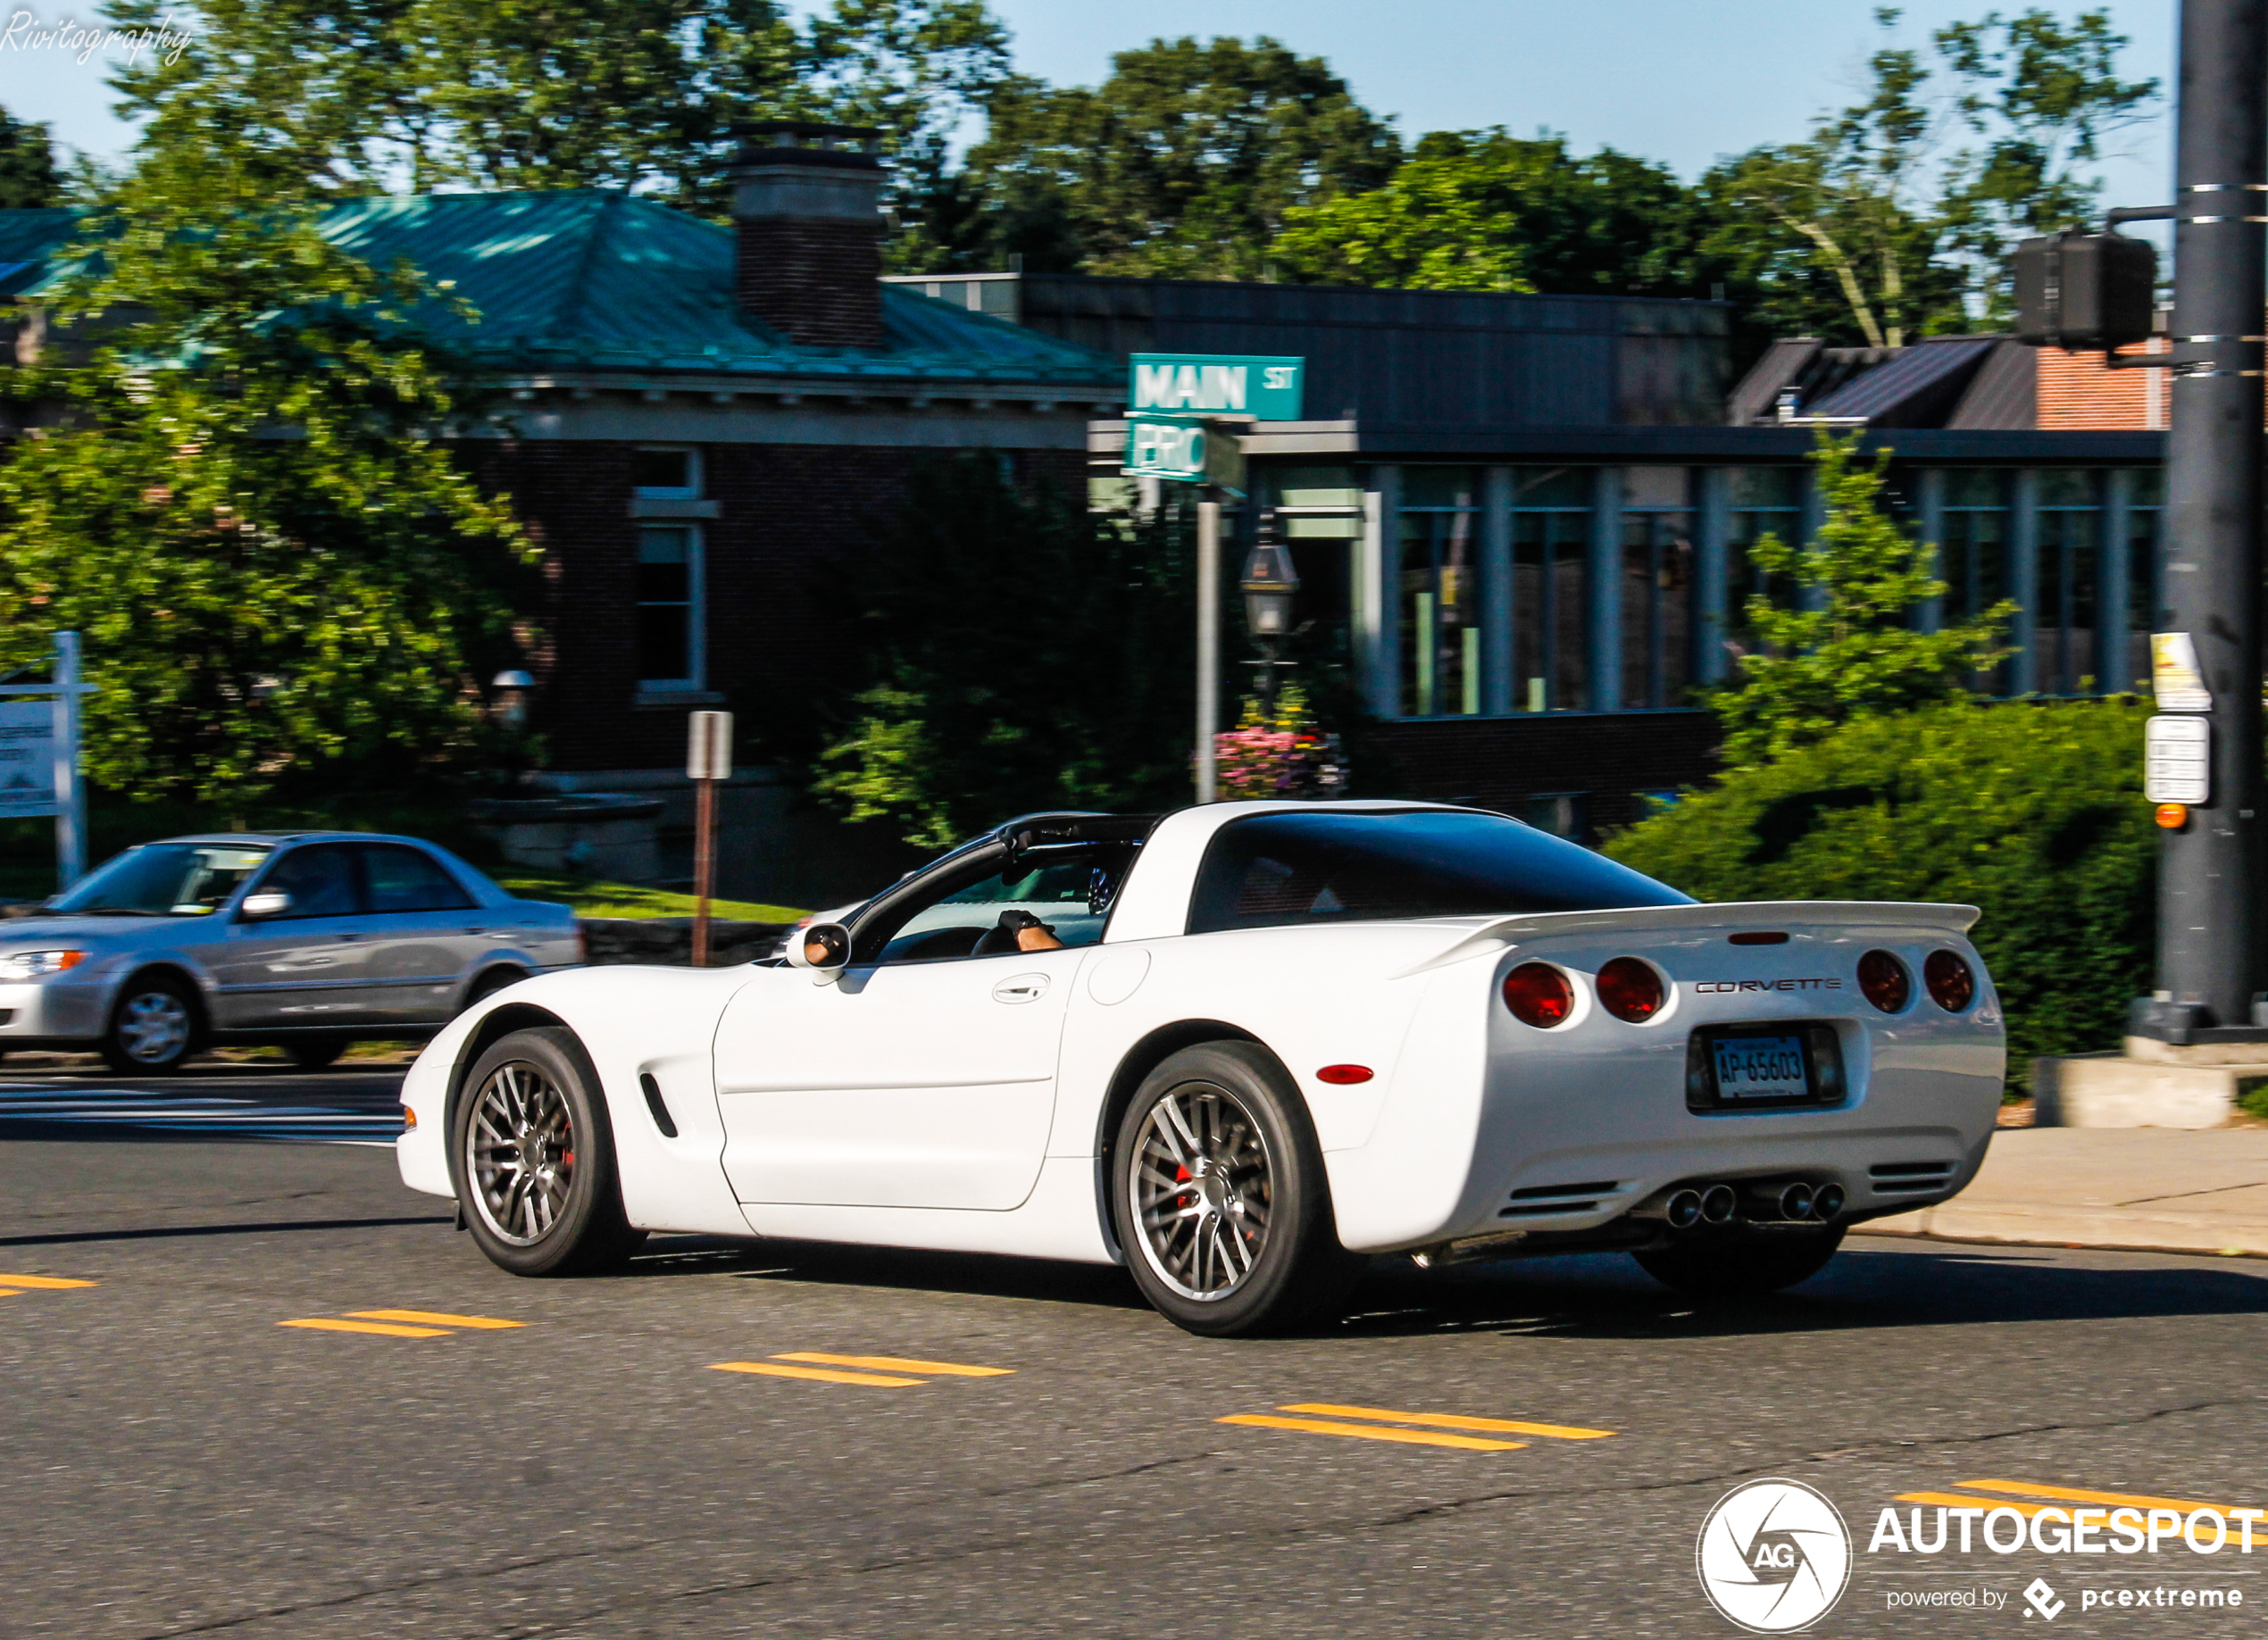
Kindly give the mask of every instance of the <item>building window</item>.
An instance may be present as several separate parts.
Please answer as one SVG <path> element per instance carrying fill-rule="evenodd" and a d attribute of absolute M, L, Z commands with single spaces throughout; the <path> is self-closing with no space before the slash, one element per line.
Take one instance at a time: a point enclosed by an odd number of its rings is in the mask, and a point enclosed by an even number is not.
<path fill-rule="evenodd" d="M 636 586 L 636 637 L 638 686 L 643 691 L 703 688 L 702 545 L 699 529 L 683 525 L 649 525 L 640 528 Z"/>
<path fill-rule="evenodd" d="M 1582 709 L 1588 703 L 1586 599 L 1588 551 L 1595 476 L 1590 468 L 1515 469 L 1513 486 L 1513 614 L 1512 670 L 1514 711 L 1533 712 Z"/>
<path fill-rule="evenodd" d="M 1405 470 L 1401 511 L 1400 637 L 1403 712 L 1407 715 L 1476 714 L 1480 709 L 1480 592 L 1478 559 L 1480 517 L 1475 476 L 1472 469 L 1414 467 Z"/>
<path fill-rule="evenodd" d="M 1684 704 L 1692 681 L 1693 520 L 1687 470 L 1681 467 L 1634 467 L 1626 470 L 1622 530 L 1622 703 L 1627 707 L 1666 707 Z"/>
<path fill-rule="evenodd" d="M 2100 512 L 2099 475 L 2092 471 L 2051 470 L 2039 473 L 2039 583 L 2036 604 L 2037 679 L 2042 693 L 2067 695 L 2097 691 L 2101 686 L 2096 637 Z"/>
<path fill-rule="evenodd" d="M 2147 690 L 2151 671 L 2147 636 L 2156 626 L 2164 602 L 2160 541 L 2163 511 L 2163 472 L 2155 468 L 2135 471 L 2130 478 L 2130 507 L 2127 519 L 2129 595 L 2129 620 L 2122 655 L 2122 674 L 2105 680 L 2105 688 Z"/>
<path fill-rule="evenodd" d="M 1726 609 L 1728 628 L 1736 654 L 1751 650 L 1757 645 L 1747 609 L 1749 598 L 1759 595 L 1785 605 L 1793 601 L 1794 587 L 1791 579 L 1769 577 L 1754 562 L 1753 547 L 1767 534 L 1787 545 L 1803 541 L 1803 470 L 1792 467 L 1735 468 L 1729 473 Z"/>
<path fill-rule="evenodd" d="M 1943 601 L 1943 620 L 1947 626 L 1973 618 L 2009 595 L 2007 586 L 2007 481 L 2005 472 L 1995 470 L 1954 470 L 1945 473 L 1939 577 L 1948 587 Z M 1977 675 L 1977 687 L 1994 693 L 2003 687 L 2005 665 Z"/>
<path fill-rule="evenodd" d="M 632 456 L 632 480 L 637 498 L 650 500 L 694 500 L 702 498 L 702 467 L 699 450 L 688 446 L 651 446 L 636 448 Z"/>
<path fill-rule="evenodd" d="M 1338 467 L 1284 468 L 1273 476 L 1280 535 L 1289 549 L 1301 583 L 1294 612 L 1295 629 L 1303 633 L 1304 654 L 1342 668 L 1352 662 L 1354 569 L 1355 551 L 1363 531 L 1363 490 L 1350 470 Z"/>

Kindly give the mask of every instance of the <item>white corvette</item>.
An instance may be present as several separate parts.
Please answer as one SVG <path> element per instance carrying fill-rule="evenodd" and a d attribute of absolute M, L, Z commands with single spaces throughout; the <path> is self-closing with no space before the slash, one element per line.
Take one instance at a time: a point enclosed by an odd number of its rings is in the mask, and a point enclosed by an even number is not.
<path fill-rule="evenodd" d="M 410 1186 L 458 1200 L 463 1222 L 496 1264 L 531 1277 L 607 1267 L 653 1230 L 804 1238 L 1124 1263 L 1155 1307 L 1195 1332 L 1247 1334 L 1328 1309 L 1367 1254 L 1412 1253 L 1420 1261 L 1620 1249 L 1680 1289 L 1723 1295 L 1781 1288 L 1820 1270 L 1852 1224 L 1949 1198 L 1975 1174 L 1994 1125 L 2004 1070 L 2003 1015 L 1957 905 L 1852 903 L 1701 903 L 1597 854 L 1492 812 L 1402 803 L 1222 803 L 1152 819 L 1051 813 L 1013 820 L 793 940 L 788 957 L 725 970 L 583 968 L 515 984 L 457 1018 L 409 1072 L 398 1165 Z"/>

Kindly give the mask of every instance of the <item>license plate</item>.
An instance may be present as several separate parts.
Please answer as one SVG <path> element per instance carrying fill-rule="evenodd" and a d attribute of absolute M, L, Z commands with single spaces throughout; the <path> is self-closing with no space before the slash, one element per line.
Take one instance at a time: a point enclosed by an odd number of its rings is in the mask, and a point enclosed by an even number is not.
<path fill-rule="evenodd" d="M 1717 1095 L 1726 1101 L 1797 1099 L 1810 1097 L 1812 1086 L 1805 1040 L 1800 1035 L 1721 1037 L 1712 1044 Z"/>

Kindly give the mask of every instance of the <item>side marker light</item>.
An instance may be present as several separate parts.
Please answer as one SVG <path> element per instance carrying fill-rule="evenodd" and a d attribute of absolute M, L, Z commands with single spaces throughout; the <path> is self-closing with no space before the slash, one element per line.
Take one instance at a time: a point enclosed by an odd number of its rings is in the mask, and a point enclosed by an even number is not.
<path fill-rule="evenodd" d="M 1355 1085 L 1368 1082 L 1373 1078 L 1374 1071 L 1369 1067 L 1348 1063 L 1324 1066 L 1315 1073 L 1317 1079 L 1327 1084 L 1337 1085 Z"/>
<path fill-rule="evenodd" d="M 405 1103 L 401 1105 L 404 1132 L 414 1131 L 417 1127 L 417 1116 L 413 1108 Z"/>

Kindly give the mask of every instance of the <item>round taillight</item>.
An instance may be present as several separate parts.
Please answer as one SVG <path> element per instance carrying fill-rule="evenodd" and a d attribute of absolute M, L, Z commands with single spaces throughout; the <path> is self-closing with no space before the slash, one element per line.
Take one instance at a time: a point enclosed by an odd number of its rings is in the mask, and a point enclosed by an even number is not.
<path fill-rule="evenodd" d="M 1964 959 L 1954 952 L 1940 949 L 1930 953 L 1924 962 L 1924 985 L 1938 1005 L 1952 1014 L 1964 1011 L 1976 997 L 1974 973 Z"/>
<path fill-rule="evenodd" d="M 1858 962 L 1857 976 L 1860 991 L 1872 1005 L 1888 1013 L 1903 1011 L 1911 997 L 1911 980 L 1905 966 L 1892 953 L 1878 949 L 1866 952 Z"/>
<path fill-rule="evenodd" d="M 1574 999 L 1572 988 L 1565 976 L 1556 968 L 1539 962 L 1527 962 L 1513 969 L 1505 978 L 1503 988 L 1505 1003 L 1516 1019 L 1531 1027 L 1546 1029 L 1563 1022 L 1572 1013 Z"/>
<path fill-rule="evenodd" d="M 1635 957 L 1619 957 L 1600 967 L 1594 983 L 1601 1004 L 1613 1016 L 1627 1022 L 1642 1022 L 1659 1011 L 1666 997 L 1662 978 L 1651 965 Z"/>

